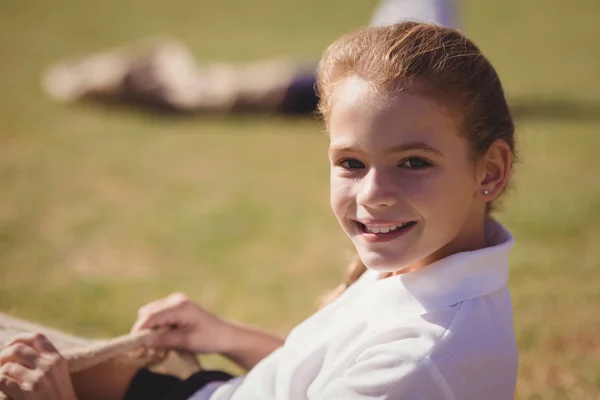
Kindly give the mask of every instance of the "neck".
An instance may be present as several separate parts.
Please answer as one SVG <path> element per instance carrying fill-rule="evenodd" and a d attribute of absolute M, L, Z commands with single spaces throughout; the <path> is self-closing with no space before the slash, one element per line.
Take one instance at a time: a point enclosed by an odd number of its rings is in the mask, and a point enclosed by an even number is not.
<path fill-rule="evenodd" d="M 400 270 L 386 275 L 391 276 L 403 274 L 423 268 L 437 261 L 457 253 L 478 250 L 487 247 L 485 228 L 485 223 L 487 218 L 485 214 L 481 214 L 468 218 L 463 227 L 454 239 L 438 250 L 427 257 Z"/>

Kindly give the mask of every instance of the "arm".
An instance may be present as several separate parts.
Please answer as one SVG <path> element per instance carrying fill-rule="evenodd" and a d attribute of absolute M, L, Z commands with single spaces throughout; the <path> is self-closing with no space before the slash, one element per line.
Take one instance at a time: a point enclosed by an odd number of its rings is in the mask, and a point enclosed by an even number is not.
<path fill-rule="evenodd" d="M 220 354 L 248 370 L 252 369 L 256 364 L 275 350 L 283 345 L 284 341 L 283 339 L 251 327 L 230 323 L 226 332 L 227 339 L 223 348 L 221 349 Z"/>
<path fill-rule="evenodd" d="M 41 399 L 50 400 L 77 400 L 68 370 L 66 361 L 44 335 L 38 334 L 22 334 L 8 342 L 0 352 L 0 392 L 15 400 Z"/>
<path fill-rule="evenodd" d="M 115 360 L 110 360 L 79 372 L 71 373 L 71 379 L 76 395 L 78 399 L 93 400 L 122 400 L 124 397 L 134 377 L 141 367 L 137 361 L 131 361 L 124 359 Z"/>
<path fill-rule="evenodd" d="M 157 338 L 150 346 L 156 348 L 178 349 L 198 354 L 220 354 L 235 362 L 245 369 L 250 369 L 274 350 L 283 344 L 283 340 L 267 333 L 245 326 L 224 320 L 210 313 L 182 294 L 174 294 L 166 298 L 155 301 L 139 309 L 139 317 L 133 328 L 134 330 L 164 326 L 170 326 L 175 327 Z"/>
<path fill-rule="evenodd" d="M 380 400 L 414 399 L 425 400 L 456 400 L 444 378 L 427 356 L 429 344 L 419 338 L 410 338 L 394 342 L 375 345 L 367 349 L 356 358 L 355 363 L 338 377 L 327 383 L 325 387 L 313 396 L 308 397 L 312 400 L 331 399 Z"/>

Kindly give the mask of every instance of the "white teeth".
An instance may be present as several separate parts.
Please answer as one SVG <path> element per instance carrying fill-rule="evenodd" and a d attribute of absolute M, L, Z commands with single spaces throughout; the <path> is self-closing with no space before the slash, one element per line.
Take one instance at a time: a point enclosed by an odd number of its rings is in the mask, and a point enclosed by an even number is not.
<path fill-rule="evenodd" d="M 368 233 L 383 233 L 383 234 L 391 232 L 399 229 L 409 224 L 409 222 L 406 222 L 406 223 L 384 227 L 370 227 L 366 225 L 365 226 L 365 231 Z"/>

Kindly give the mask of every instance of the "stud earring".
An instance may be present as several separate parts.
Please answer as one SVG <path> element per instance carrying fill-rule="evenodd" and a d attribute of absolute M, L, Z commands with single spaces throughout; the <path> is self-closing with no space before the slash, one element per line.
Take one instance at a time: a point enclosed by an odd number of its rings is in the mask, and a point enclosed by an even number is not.
<path fill-rule="evenodd" d="M 483 193 L 484 195 L 488 195 L 489 193 L 489 191 L 488 190 L 484 190 Z"/>

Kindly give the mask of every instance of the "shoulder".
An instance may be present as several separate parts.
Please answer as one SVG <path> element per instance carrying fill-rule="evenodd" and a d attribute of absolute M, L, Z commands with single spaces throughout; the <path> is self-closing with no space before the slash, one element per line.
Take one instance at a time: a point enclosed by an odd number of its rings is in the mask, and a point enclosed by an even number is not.
<path fill-rule="evenodd" d="M 414 309 L 406 310 L 389 302 L 382 305 L 365 316 L 365 323 L 368 327 L 365 331 L 363 348 L 375 346 L 385 342 L 394 342 L 407 343 L 412 340 L 418 342 L 411 345 L 410 349 L 421 355 L 432 354 L 448 347 L 459 353 L 467 352 L 492 353 L 516 348 L 514 334 L 512 305 L 508 289 L 504 287 L 489 294 L 466 300 L 449 306 L 428 308 L 416 313 Z"/>
<path fill-rule="evenodd" d="M 342 373 L 319 388 L 319 395 L 314 398 L 388 399 L 411 398 L 438 400 L 454 399 L 450 388 L 429 358 L 433 343 L 430 339 L 409 334 L 400 339 L 384 341 L 373 343 L 357 355 L 353 362 Z"/>
<path fill-rule="evenodd" d="M 482 398 L 508 400 L 514 398 L 518 365 L 518 352 L 514 333 L 512 312 L 508 290 L 500 290 L 489 295 L 465 301 L 460 306 L 460 310 L 456 315 L 448 329 L 429 355 L 431 362 L 458 399 Z"/>
<path fill-rule="evenodd" d="M 460 303 L 455 314 L 436 347 L 434 354 L 457 353 L 463 357 L 491 355 L 495 357 L 500 353 L 509 354 L 516 349 L 513 321 L 512 307 L 508 290 L 504 288 L 488 295 L 464 301 Z"/>
<path fill-rule="evenodd" d="M 449 309 L 440 310 L 427 318 L 419 315 L 403 314 L 381 307 L 364 319 L 360 329 L 345 333 L 347 336 L 328 348 L 323 370 L 312 387 L 315 392 L 322 394 L 314 398 L 390 399 L 403 398 L 436 399 L 452 399 L 448 387 L 429 357 L 443 339 L 460 306 Z"/>
<path fill-rule="evenodd" d="M 453 306 L 429 311 L 421 315 L 407 318 L 398 317 L 396 323 L 389 322 L 385 324 L 374 323 L 371 327 L 376 329 L 368 333 L 359 350 L 342 376 L 331 387 L 345 395 L 359 391 L 379 394 L 385 398 L 399 398 L 388 394 L 397 396 L 410 395 L 416 398 L 431 399 L 470 399 L 487 398 L 483 393 L 496 393 L 494 399 L 509 399 L 514 393 L 518 360 L 512 321 L 512 311 L 506 304 L 508 291 L 499 291 L 486 296 L 464 301 Z M 381 315 L 373 321 L 382 321 Z"/>

